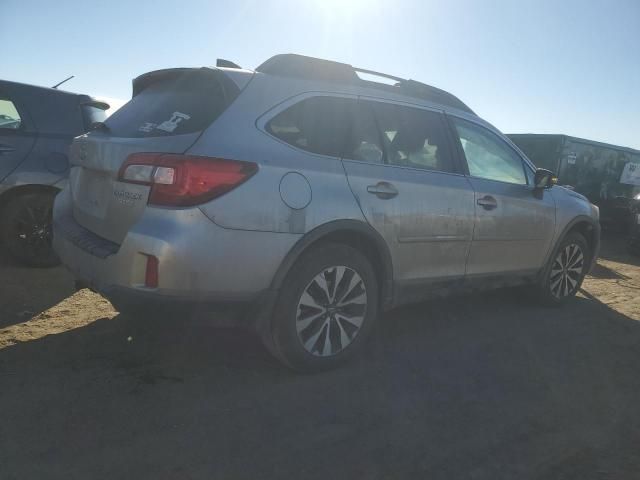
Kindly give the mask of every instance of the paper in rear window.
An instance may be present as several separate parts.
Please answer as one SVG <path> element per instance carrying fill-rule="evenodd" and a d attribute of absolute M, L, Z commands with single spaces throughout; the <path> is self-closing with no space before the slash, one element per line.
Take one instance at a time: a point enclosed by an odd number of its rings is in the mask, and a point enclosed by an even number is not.
<path fill-rule="evenodd" d="M 117 137 L 138 138 L 188 134 L 202 131 L 214 121 L 223 112 L 239 93 L 237 86 L 220 71 L 206 69 L 196 69 L 170 73 L 161 77 L 151 83 L 104 122 L 109 128 L 110 134 Z"/>

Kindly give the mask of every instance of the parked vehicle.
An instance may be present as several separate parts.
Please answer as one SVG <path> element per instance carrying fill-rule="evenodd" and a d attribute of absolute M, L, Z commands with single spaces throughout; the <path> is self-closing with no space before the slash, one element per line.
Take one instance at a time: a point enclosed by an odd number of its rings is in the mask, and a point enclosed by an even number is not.
<path fill-rule="evenodd" d="M 640 255 L 640 194 L 637 194 L 631 202 L 631 211 L 629 231 L 629 242 L 628 244 L 630 252 L 635 255 Z"/>
<path fill-rule="evenodd" d="M 107 297 L 121 311 L 151 311 L 152 307 L 177 305 L 179 314 L 209 315 L 221 307 L 245 306 L 243 318 L 259 331 L 267 347 L 288 366 L 301 370 L 329 369 L 357 353 L 381 311 L 437 293 L 527 283 L 545 303 L 560 304 L 575 294 L 597 255 L 599 243 L 598 209 L 578 193 L 552 185 L 552 172 L 535 169 L 528 159 L 504 136 L 451 94 L 421 83 L 381 74 L 394 85 L 360 79 L 359 73 L 375 74 L 346 64 L 295 55 L 277 55 L 253 71 L 236 68 L 185 68 L 154 71 L 133 80 L 133 99 L 105 122 L 106 128 L 79 137 L 72 145 L 70 184 L 56 199 L 54 214 L 54 245 L 63 261 L 79 279 Z"/>
<path fill-rule="evenodd" d="M 59 262 L 51 247 L 51 216 L 54 195 L 64 186 L 68 173 L 68 149 L 73 138 L 88 131 L 93 122 L 104 120 L 108 105 L 86 95 L 81 95 L 53 89 L 0 80 L 0 241 L 6 250 L 19 261 L 31 266 L 46 267 L 55 265 Z"/>
<path fill-rule="evenodd" d="M 538 167 L 549 169 L 556 174 L 560 185 L 567 185 L 588 198 L 591 202 L 599 207 L 602 226 L 625 231 L 630 223 L 633 198 L 640 193 L 640 151 L 627 148 L 564 135 L 538 134 L 509 134 L 508 136 L 529 158 Z"/>

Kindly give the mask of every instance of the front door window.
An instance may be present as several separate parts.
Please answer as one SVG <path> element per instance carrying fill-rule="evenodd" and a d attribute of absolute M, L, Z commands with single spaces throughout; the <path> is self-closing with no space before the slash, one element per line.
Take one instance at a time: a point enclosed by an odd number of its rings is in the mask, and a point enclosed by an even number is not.
<path fill-rule="evenodd" d="M 527 185 L 527 179 L 522 160 L 517 153 L 498 137 L 488 130 L 462 119 L 454 118 L 453 122 L 459 137 L 466 159 L 470 175 L 474 177 L 516 184 Z"/>

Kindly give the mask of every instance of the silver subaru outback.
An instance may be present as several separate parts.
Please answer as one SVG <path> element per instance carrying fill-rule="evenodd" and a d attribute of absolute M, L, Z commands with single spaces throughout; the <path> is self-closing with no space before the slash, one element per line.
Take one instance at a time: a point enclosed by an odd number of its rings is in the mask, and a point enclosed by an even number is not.
<path fill-rule="evenodd" d="M 560 304 L 575 294 L 597 256 L 600 232 L 597 208 L 576 192 L 555 185 L 550 171 L 536 169 L 520 150 L 455 96 L 428 85 L 325 60 L 288 54 L 272 57 L 252 72 L 225 61 L 215 68 L 179 68 L 150 72 L 133 80 L 133 98 L 105 122 L 103 128 L 77 138 L 71 148 L 70 184 L 56 199 L 54 211 L 54 249 L 79 281 L 107 297 L 122 312 L 171 311 L 179 315 L 229 319 L 256 329 L 273 355 L 296 370 L 319 370 L 334 367 L 358 352 L 381 311 L 443 292 L 526 284 L 545 304 Z"/>

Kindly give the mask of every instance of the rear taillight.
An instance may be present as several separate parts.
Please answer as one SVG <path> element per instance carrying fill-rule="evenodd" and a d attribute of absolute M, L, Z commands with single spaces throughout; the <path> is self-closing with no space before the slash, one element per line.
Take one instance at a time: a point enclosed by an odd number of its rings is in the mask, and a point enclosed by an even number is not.
<path fill-rule="evenodd" d="M 155 153 L 137 153 L 129 156 L 120 169 L 118 176 L 119 181 L 137 184 L 150 185 L 151 189 L 148 201 L 149 204 L 165 206 L 191 206 L 203 203 L 220 196 L 240 185 L 257 172 L 258 167 L 255 163 L 242 161 L 197 156 Z"/>

